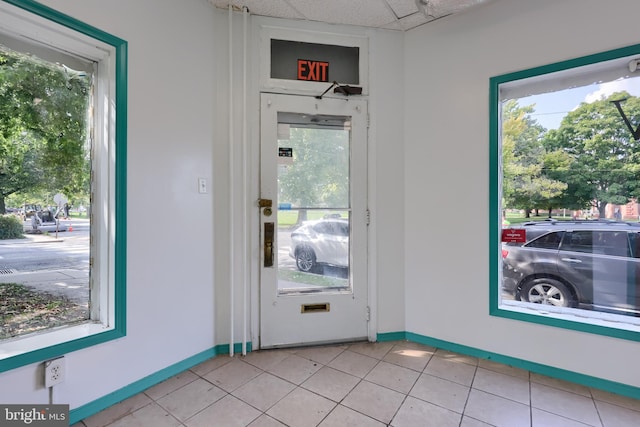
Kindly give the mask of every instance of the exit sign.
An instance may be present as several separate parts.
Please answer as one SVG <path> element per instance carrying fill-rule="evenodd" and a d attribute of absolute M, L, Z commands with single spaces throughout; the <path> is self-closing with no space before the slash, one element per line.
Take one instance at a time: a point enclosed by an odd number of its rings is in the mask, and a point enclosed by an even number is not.
<path fill-rule="evenodd" d="M 308 60 L 304 59 L 297 59 L 297 76 L 298 80 L 325 82 L 329 82 L 329 62 Z"/>

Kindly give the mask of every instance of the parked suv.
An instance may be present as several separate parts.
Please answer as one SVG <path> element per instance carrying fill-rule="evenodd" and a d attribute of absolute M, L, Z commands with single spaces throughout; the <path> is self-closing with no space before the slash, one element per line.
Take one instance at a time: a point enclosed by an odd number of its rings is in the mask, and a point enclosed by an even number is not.
<path fill-rule="evenodd" d="M 306 221 L 298 228 L 291 233 L 291 241 L 290 256 L 296 260 L 296 265 L 299 270 L 305 272 L 316 272 L 323 265 L 329 265 L 339 267 L 349 267 L 349 221 L 345 218 L 330 216 L 322 219 Z"/>
<path fill-rule="evenodd" d="M 601 311 L 640 316 L 640 224 L 599 220 L 586 221 L 543 221 L 526 223 L 510 227 L 525 229 L 527 243 L 502 243 L 503 270 L 503 290 L 513 295 L 516 300 L 567 307 L 577 307 Z"/>

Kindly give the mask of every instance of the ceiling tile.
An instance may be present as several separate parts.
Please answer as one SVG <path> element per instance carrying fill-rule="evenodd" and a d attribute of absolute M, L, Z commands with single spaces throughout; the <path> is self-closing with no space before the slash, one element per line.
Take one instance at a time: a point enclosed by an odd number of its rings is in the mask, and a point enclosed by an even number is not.
<path fill-rule="evenodd" d="M 310 20 L 334 23 L 374 27 L 380 27 L 396 20 L 395 16 L 388 6 L 383 0 L 325 0 L 321 1 L 315 0 L 289 0 L 290 3 L 294 5 L 297 10 Z"/>
<path fill-rule="evenodd" d="M 418 12 L 419 12 L 418 8 L 417 8 L 415 0 L 386 0 L 386 1 L 392 9 L 398 18 L 402 18 Z"/>
<path fill-rule="evenodd" d="M 401 29 L 405 31 L 416 27 L 424 24 L 434 19 L 427 17 L 421 13 L 416 13 L 411 15 L 410 15 L 399 20 L 400 26 L 401 24 Z"/>
<path fill-rule="evenodd" d="M 484 0 L 429 0 L 427 8 L 429 14 L 436 17 L 440 17 L 454 13 L 483 2 Z"/>
<path fill-rule="evenodd" d="M 227 9 L 230 2 L 236 11 L 246 6 L 252 15 L 268 16 L 289 19 L 305 20 L 399 30 L 407 30 L 424 24 L 438 18 L 462 11 L 467 8 L 482 3 L 486 3 L 491 0 L 424 0 L 427 5 L 423 8 L 419 8 L 415 0 L 208 0 L 215 6 L 222 9 Z"/>
<path fill-rule="evenodd" d="M 288 19 L 305 19 L 305 17 L 300 14 L 285 0 L 233 0 L 229 1 L 219 0 L 210 0 L 215 6 L 227 10 L 230 3 L 239 11 L 244 6 L 246 6 L 251 14 L 265 16 L 278 17 Z"/>

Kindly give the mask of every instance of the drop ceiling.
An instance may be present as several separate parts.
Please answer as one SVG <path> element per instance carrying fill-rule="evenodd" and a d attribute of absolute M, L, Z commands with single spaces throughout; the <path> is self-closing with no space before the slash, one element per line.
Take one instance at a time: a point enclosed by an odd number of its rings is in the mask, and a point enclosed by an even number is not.
<path fill-rule="evenodd" d="M 317 21 L 335 24 L 343 24 L 405 31 L 489 1 L 490 0 L 230 0 L 208 0 L 217 7 L 227 9 L 231 5 L 234 10 L 240 10 L 246 7 L 251 14 L 265 16 L 299 20 Z"/>

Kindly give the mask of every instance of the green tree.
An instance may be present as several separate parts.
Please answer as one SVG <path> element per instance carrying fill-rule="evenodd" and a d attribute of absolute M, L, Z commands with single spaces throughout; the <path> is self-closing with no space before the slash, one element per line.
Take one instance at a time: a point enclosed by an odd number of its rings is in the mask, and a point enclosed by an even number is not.
<path fill-rule="evenodd" d="M 546 175 L 545 160 L 549 156 L 541 142 L 546 130 L 530 116 L 534 111 L 533 106 L 521 106 L 514 100 L 508 100 L 502 107 L 503 116 L 502 124 L 503 194 L 506 207 L 525 209 L 527 218 L 531 209 L 543 208 L 548 209 L 551 202 L 567 188 L 566 184 Z"/>
<path fill-rule="evenodd" d="M 632 97 L 627 92 L 619 92 L 590 103 L 584 102 L 577 108 L 566 115 L 557 131 L 549 133 L 545 139 L 545 146 L 550 150 L 561 150 L 571 158 L 566 170 L 555 171 L 556 176 L 561 177 L 568 185 L 568 195 L 565 201 L 568 206 L 591 206 L 598 209 L 601 218 L 605 218 L 605 211 L 608 204 L 626 204 L 631 198 L 640 196 L 640 145 L 635 140 L 612 101 L 626 99 L 621 105 L 633 126 L 637 127 L 640 120 L 640 98 Z"/>
<path fill-rule="evenodd" d="M 87 147 L 87 121 L 91 82 L 90 77 L 61 65 L 50 63 L 0 47 L 0 213 L 5 213 L 5 198 L 20 191 L 26 193 L 41 190 L 69 193 L 88 192 L 87 172 L 90 162 Z"/>
<path fill-rule="evenodd" d="M 282 165 L 278 177 L 280 195 L 279 202 L 288 202 L 300 208 L 298 222 L 306 219 L 306 208 L 330 207 L 335 208 L 349 208 L 349 131 L 321 128 L 305 128 L 291 126 L 289 139 L 279 141 L 279 147 L 292 148 L 293 162 L 288 165 Z"/>

